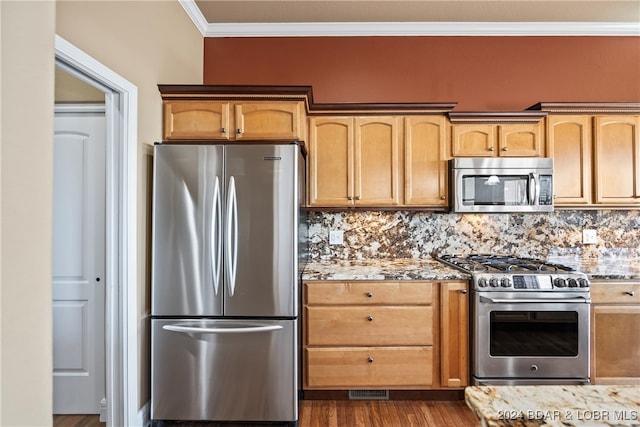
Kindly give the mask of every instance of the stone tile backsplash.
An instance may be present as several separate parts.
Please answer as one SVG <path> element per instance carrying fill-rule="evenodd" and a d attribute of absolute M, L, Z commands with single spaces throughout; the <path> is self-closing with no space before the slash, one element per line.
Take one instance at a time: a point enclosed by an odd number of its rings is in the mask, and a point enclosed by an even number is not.
<path fill-rule="evenodd" d="M 548 214 L 452 214 L 411 211 L 375 211 L 309 212 L 309 256 L 311 260 L 401 258 L 422 258 L 434 253 L 462 254 L 471 253 L 496 253 L 543 258 L 551 256 L 614 257 L 635 258 L 640 257 L 640 211 L 605 210 L 593 211 L 580 211 L 559 210 Z M 582 229 L 597 229 L 599 243 L 590 245 L 582 244 Z M 344 234 L 344 245 L 329 245 L 329 230 L 342 230 Z"/>

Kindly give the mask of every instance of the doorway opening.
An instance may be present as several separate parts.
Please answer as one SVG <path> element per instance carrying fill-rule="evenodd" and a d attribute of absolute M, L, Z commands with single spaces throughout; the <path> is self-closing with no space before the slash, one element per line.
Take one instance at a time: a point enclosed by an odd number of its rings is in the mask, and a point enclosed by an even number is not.
<path fill-rule="evenodd" d="M 104 277 L 105 297 L 105 353 L 106 419 L 107 427 L 143 425 L 142 417 L 138 413 L 138 368 L 136 262 L 137 140 L 137 87 L 56 34 L 55 43 L 55 66 L 105 93 L 106 142 L 105 147 L 105 271 Z"/>

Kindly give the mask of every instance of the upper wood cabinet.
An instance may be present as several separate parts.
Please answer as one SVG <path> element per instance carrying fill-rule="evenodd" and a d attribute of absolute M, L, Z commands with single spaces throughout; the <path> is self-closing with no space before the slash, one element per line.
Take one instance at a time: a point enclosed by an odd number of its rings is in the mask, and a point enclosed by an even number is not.
<path fill-rule="evenodd" d="M 546 112 L 536 111 L 525 111 L 521 112 L 449 112 L 449 118 L 452 124 L 451 152 L 453 157 L 540 157 L 545 155 L 545 147 L 543 130 L 541 120 L 546 116 Z"/>
<path fill-rule="evenodd" d="M 312 117 L 309 122 L 309 206 L 391 206 L 399 204 L 399 158 L 398 117 Z"/>
<path fill-rule="evenodd" d="M 213 100 L 165 100 L 163 103 L 164 115 L 163 140 L 171 141 L 186 140 L 257 140 L 261 139 L 276 140 L 304 140 L 305 130 L 305 117 L 304 102 L 276 101 L 241 101 L 236 102 Z"/>
<path fill-rule="evenodd" d="M 497 125 L 481 124 L 454 124 L 452 132 L 452 156 L 457 157 L 539 157 L 544 155 L 544 142 L 541 124 L 511 124 Z"/>
<path fill-rule="evenodd" d="M 411 206 L 447 206 L 448 181 L 446 147 L 446 143 L 448 136 L 448 125 L 445 116 L 410 116 L 404 118 L 404 205 Z"/>
<path fill-rule="evenodd" d="M 640 205 L 640 140 L 638 134 L 640 127 L 640 116 L 616 115 L 597 116 L 585 115 L 548 115 L 547 120 L 547 137 L 549 156 L 554 159 L 554 196 L 556 206 L 621 206 Z"/>
<path fill-rule="evenodd" d="M 595 202 L 599 204 L 614 205 L 620 204 L 629 205 L 640 205 L 640 116 L 595 116 L 594 121 L 594 155 L 596 176 L 595 183 Z"/>
<path fill-rule="evenodd" d="M 549 155 L 554 160 L 554 205 L 583 205 L 592 203 L 592 154 L 591 131 L 591 117 L 584 115 L 549 115 L 546 120 L 547 144 Z"/>

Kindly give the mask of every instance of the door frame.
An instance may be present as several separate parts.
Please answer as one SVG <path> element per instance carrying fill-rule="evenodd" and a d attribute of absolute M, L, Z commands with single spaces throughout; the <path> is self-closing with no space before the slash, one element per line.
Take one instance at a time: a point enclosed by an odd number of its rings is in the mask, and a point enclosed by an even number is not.
<path fill-rule="evenodd" d="M 144 415 L 138 413 L 139 400 L 137 294 L 136 282 L 137 268 L 136 208 L 137 196 L 137 87 L 107 67 L 56 34 L 55 39 L 55 65 L 105 93 L 106 145 L 105 280 L 105 352 L 107 415 L 107 427 L 124 426 L 142 426 Z"/>

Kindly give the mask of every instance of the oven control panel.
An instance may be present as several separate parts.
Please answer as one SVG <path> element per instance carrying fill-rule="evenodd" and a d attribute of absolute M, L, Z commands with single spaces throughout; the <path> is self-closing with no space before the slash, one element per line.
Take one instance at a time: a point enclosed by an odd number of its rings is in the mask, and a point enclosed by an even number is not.
<path fill-rule="evenodd" d="M 546 291 L 583 291 L 590 286 L 588 278 L 583 274 L 578 273 L 566 274 L 487 274 L 477 273 L 473 275 L 474 288 L 478 290 L 507 291 L 525 291 L 529 290 Z"/>

